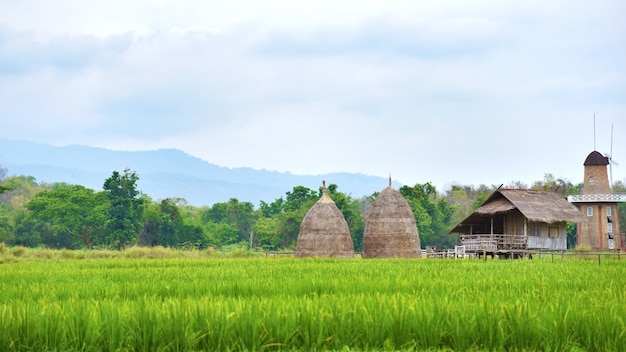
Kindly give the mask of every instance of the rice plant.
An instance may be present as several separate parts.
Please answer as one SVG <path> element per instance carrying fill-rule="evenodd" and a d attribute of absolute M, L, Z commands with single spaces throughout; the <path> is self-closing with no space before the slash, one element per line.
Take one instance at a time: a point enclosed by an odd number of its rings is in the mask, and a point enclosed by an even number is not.
<path fill-rule="evenodd" d="M 620 351 L 626 344 L 626 279 L 626 260 L 606 260 L 600 265 L 593 261 L 570 259 L 556 261 L 505 261 L 451 260 L 243 258 L 154 259 L 110 258 L 87 260 L 66 259 L 62 256 L 52 260 L 4 263 L 0 276 L 0 350 L 154 351 L 159 350 L 187 351 L 206 350 L 232 351 L 256 350 L 464 350 Z"/>

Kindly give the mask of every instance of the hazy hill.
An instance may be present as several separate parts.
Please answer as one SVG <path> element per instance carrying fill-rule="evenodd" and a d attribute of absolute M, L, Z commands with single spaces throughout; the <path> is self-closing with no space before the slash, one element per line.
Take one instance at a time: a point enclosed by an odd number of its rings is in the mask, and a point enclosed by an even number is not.
<path fill-rule="evenodd" d="M 215 165 L 175 149 L 128 152 L 76 145 L 60 147 L 23 141 L 17 141 L 0 138 L 0 166 L 7 169 L 9 175 L 26 175 L 35 177 L 38 182 L 64 182 L 83 185 L 100 191 L 105 179 L 109 177 L 114 170 L 122 171 L 126 168 L 136 171 L 139 175 L 138 188 L 156 200 L 171 197 L 183 197 L 190 203 L 198 206 L 227 201 L 231 198 L 236 198 L 241 201 L 249 201 L 257 205 L 261 199 L 269 203 L 299 185 L 317 190 L 323 180 L 338 185 L 340 191 L 359 197 L 372 194 L 383 189 L 388 183 L 387 178 L 349 173 L 337 173 L 322 175 L 300 175 L 248 168 L 228 168 Z M 393 187 L 400 187 L 395 182 Z"/>

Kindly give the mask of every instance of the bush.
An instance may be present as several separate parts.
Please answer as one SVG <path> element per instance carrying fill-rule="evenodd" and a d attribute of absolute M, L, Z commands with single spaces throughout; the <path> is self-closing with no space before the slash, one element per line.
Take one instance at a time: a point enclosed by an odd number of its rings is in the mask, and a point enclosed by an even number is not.
<path fill-rule="evenodd" d="M 13 256 L 18 257 L 20 257 L 25 254 L 28 250 L 26 247 L 19 246 L 12 248 L 12 252 Z"/>

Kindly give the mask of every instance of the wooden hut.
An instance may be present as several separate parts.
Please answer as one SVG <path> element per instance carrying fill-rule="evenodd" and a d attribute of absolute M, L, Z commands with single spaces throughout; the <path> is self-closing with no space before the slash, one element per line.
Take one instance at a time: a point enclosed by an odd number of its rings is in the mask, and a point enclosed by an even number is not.
<path fill-rule="evenodd" d="M 297 257 L 334 257 L 339 258 L 354 257 L 354 248 L 348 225 L 343 215 L 329 195 L 323 181 L 322 196 L 309 210 L 301 223 L 299 234 L 297 239 L 296 254 Z"/>
<path fill-rule="evenodd" d="M 563 250 L 567 249 L 566 236 L 566 222 L 584 219 L 583 214 L 560 195 L 554 192 L 524 189 L 498 189 L 488 197 L 484 203 L 450 232 L 461 234 L 461 245 L 465 246 L 465 252 L 497 254 L 506 256 L 510 253 L 520 252 L 527 250 Z"/>
<path fill-rule="evenodd" d="M 392 186 L 390 177 L 389 186 L 380 192 L 373 203 L 365 226 L 363 240 L 363 258 L 389 258 L 393 257 L 408 258 L 417 258 L 421 257 L 420 241 L 415 219 L 411 209 L 406 200 L 399 191 L 395 190 Z"/>

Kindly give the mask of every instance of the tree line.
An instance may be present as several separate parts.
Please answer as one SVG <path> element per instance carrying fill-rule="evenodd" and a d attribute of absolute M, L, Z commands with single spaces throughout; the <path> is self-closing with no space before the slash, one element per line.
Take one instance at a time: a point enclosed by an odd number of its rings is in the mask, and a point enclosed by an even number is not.
<path fill-rule="evenodd" d="M 235 245 L 271 251 L 295 248 L 301 221 L 311 207 L 321 196 L 321 187 L 315 190 L 302 186 L 295 186 L 283 196 L 269 202 L 261 201 L 257 209 L 252 203 L 232 198 L 228 201 L 201 207 L 190 205 L 182 197 L 154 200 L 137 188 L 138 174 L 130 169 L 115 171 L 105 180 L 101 192 L 83 186 L 64 183 L 38 183 L 33 176 L 18 176 L 6 177 L 7 170 L 0 167 L 0 241 L 8 245 L 76 249 L 111 248 L 121 249 L 131 245 L 188 248 L 219 248 Z M 399 192 L 405 197 L 415 216 L 422 247 L 451 248 L 458 243 L 458 236 L 447 232 L 480 206 L 494 190 L 494 186 L 453 185 L 441 193 L 430 183 L 399 187 Z M 339 186 L 331 183 L 328 187 L 328 193 L 344 216 L 348 224 L 356 251 L 361 251 L 364 228 L 369 209 L 377 194 L 356 198 L 339 190 Z M 581 193 L 582 184 L 575 184 L 546 173 L 543 180 L 534 182 L 531 187 L 519 182 L 513 182 L 504 187 L 555 190 L 564 196 Z M 568 227 L 568 246 L 575 246 L 575 224 Z M 617 181 L 613 189 L 617 193 L 626 191 L 624 181 Z M 620 224 L 626 224 L 624 204 L 620 204 Z"/>

